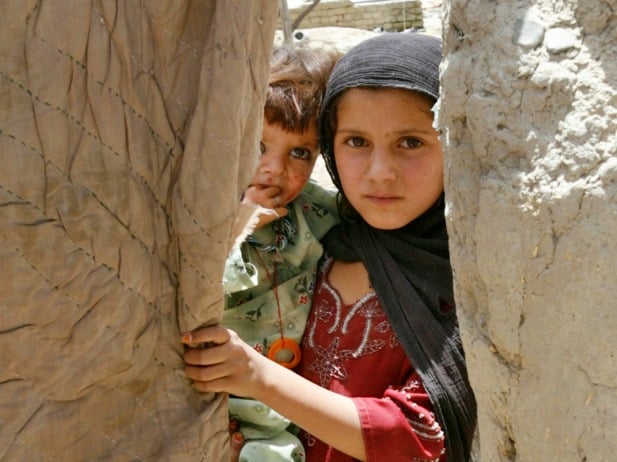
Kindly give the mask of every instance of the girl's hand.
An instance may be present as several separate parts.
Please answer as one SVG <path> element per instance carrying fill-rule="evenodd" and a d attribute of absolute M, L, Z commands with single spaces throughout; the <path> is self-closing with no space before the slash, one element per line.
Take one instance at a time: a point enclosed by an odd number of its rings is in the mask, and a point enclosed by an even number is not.
<path fill-rule="evenodd" d="M 192 331 L 183 335 L 182 342 L 188 346 L 184 356 L 187 376 L 193 380 L 196 389 L 206 392 L 226 392 L 243 397 L 251 397 L 271 407 L 319 439 L 356 459 L 367 460 L 359 414 L 353 399 L 323 388 L 275 362 L 270 360 L 242 341 L 235 332 L 219 326 L 210 326 Z M 241 441 L 231 439 L 231 456 L 234 457 Z M 204 344 L 205 348 L 198 348 L 198 344 Z"/>
<path fill-rule="evenodd" d="M 225 392 L 242 397 L 256 397 L 264 384 L 265 371 L 271 364 L 275 364 L 240 339 L 234 331 L 226 329 L 220 326 L 209 326 L 186 333 L 182 336 L 182 342 L 188 346 L 184 354 L 186 375 L 193 380 L 195 389 L 204 392 Z"/>

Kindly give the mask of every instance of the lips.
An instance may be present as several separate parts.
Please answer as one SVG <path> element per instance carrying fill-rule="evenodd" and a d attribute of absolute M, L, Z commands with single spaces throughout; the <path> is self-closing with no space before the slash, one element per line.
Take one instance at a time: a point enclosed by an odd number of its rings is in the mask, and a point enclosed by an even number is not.
<path fill-rule="evenodd" d="M 400 196 L 391 195 L 375 194 L 370 194 L 363 196 L 368 200 L 372 202 L 378 204 L 385 205 L 401 200 Z"/>

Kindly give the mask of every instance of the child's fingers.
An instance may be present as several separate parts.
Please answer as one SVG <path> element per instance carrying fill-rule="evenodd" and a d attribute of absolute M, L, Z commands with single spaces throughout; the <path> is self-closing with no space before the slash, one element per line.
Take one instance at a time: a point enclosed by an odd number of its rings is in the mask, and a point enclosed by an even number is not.
<path fill-rule="evenodd" d="M 263 213 L 259 215 L 258 221 L 256 225 L 256 229 L 259 229 L 268 224 L 274 221 L 287 215 L 289 210 L 285 207 L 280 207 L 273 210 L 277 213 Z"/>
<path fill-rule="evenodd" d="M 227 364 L 219 364 L 207 367 L 185 366 L 185 372 L 188 378 L 192 380 L 194 388 L 201 392 L 214 393 L 228 393 L 240 396 L 244 396 L 244 390 L 245 388 L 241 382 L 245 382 L 245 380 L 239 379 L 237 374 L 232 373 Z"/>
<path fill-rule="evenodd" d="M 220 385 L 221 380 L 216 381 L 200 381 L 193 379 L 192 384 L 193 388 L 198 391 L 204 393 L 222 393 L 226 392 L 224 385 Z"/>
<path fill-rule="evenodd" d="M 244 438 L 241 432 L 235 432 L 231 434 L 230 443 L 230 462 L 238 462 L 240 452 L 244 444 Z"/>
<path fill-rule="evenodd" d="M 213 345 L 205 348 L 189 348 L 184 353 L 184 360 L 186 364 L 197 366 L 210 366 L 222 363 L 228 359 L 228 349 L 224 346 L 217 346 Z"/>
<path fill-rule="evenodd" d="M 201 328 L 188 332 L 183 333 L 182 338 L 182 343 L 191 346 L 195 346 L 201 344 L 222 344 L 228 342 L 230 338 L 230 334 L 228 330 L 220 326 L 216 325 L 217 326 L 210 326 Z"/>
<path fill-rule="evenodd" d="M 287 208 L 285 207 L 279 207 L 281 208 L 276 208 L 275 211 L 277 212 L 278 218 L 281 218 L 287 215 L 288 215 L 289 212 Z"/>
<path fill-rule="evenodd" d="M 199 382 L 205 384 L 212 384 L 218 380 L 224 379 L 228 377 L 228 373 L 224 365 L 218 364 L 206 367 L 189 365 L 185 366 L 186 375 L 195 382 Z M 224 390 L 217 390 L 209 388 L 209 391 L 226 391 Z"/>
<path fill-rule="evenodd" d="M 281 192 L 280 188 L 277 186 L 251 185 L 245 192 L 243 201 L 259 205 L 263 207 L 274 209 L 283 205 L 283 200 L 280 196 Z"/>

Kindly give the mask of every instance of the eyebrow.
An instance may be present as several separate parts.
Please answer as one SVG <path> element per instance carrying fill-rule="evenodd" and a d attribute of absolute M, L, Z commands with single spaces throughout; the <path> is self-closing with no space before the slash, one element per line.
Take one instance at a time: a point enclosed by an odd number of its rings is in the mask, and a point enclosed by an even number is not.
<path fill-rule="evenodd" d="M 413 134 L 422 134 L 429 135 L 434 133 L 434 130 L 428 130 L 416 128 L 409 128 L 405 129 L 392 131 L 387 132 L 386 135 L 392 135 L 399 136 Z M 353 127 L 348 128 L 344 127 L 337 127 L 336 134 L 340 133 L 354 133 L 362 136 L 365 132 L 362 130 L 353 128 Z"/>
<path fill-rule="evenodd" d="M 311 152 L 311 153 L 318 152 L 319 152 L 319 144 L 315 144 L 317 145 L 296 145 L 291 148 L 294 149 L 305 149 Z"/>

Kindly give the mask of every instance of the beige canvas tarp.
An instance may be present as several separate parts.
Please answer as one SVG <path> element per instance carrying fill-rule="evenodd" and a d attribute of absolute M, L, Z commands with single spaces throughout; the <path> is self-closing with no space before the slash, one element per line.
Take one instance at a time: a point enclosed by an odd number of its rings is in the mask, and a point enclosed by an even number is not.
<path fill-rule="evenodd" d="M 154 460 L 215 461 L 226 460 L 226 406 L 222 397 L 199 397 L 184 377 L 179 332 L 218 320 L 222 308 L 220 282 L 225 254 L 241 223 L 238 198 L 253 171 L 278 2 L 271 0 L 98 0 L 3 0 L 0 4 L 0 318 L 0 461 Z"/>

